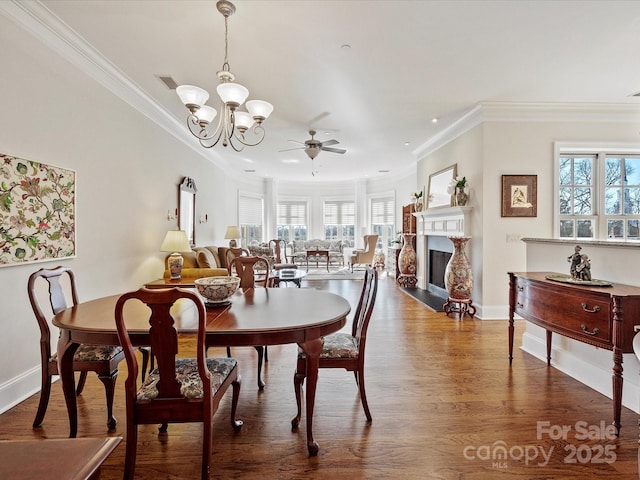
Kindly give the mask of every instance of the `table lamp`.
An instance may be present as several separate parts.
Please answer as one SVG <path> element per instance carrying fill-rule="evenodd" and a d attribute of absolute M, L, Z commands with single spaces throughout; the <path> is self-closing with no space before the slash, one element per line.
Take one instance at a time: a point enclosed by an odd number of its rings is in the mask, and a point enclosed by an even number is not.
<path fill-rule="evenodd" d="M 168 264 L 171 275 L 170 280 L 180 280 L 183 267 L 184 260 L 182 256 L 179 252 L 185 252 L 192 251 L 185 231 L 179 230 L 170 230 L 167 233 L 161 246 L 161 251 L 166 252 L 172 252 L 168 259 Z"/>
<path fill-rule="evenodd" d="M 237 244 L 235 239 L 242 237 L 240 231 L 239 227 L 235 226 L 228 226 L 224 238 L 230 240 L 229 245 L 230 248 L 236 248 Z"/>

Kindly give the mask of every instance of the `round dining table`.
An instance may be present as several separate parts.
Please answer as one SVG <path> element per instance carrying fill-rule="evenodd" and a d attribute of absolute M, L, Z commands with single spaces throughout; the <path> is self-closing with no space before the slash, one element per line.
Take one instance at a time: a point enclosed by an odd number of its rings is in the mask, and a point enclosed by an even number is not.
<path fill-rule="evenodd" d="M 308 451 L 311 456 L 316 455 L 319 449 L 318 443 L 313 438 L 313 414 L 320 353 L 323 347 L 323 337 L 342 328 L 350 311 L 349 301 L 340 296 L 329 292 L 312 289 L 292 289 L 258 288 L 237 291 L 227 305 L 206 307 L 206 342 L 208 347 L 270 345 L 297 343 L 306 355 L 306 422 Z M 73 367 L 73 356 L 80 344 L 103 345 L 118 345 L 119 341 L 114 320 L 115 305 L 120 295 L 115 295 L 80 303 L 61 312 L 54 316 L 53 324 L 61 330 L 57 349 L 60 376 L 70 423 L 70 438 L 77 435 L 77 408 Z M 149 308 L 139 302 L 127 302 L 124 313 L 132 343 L 136 346 L 148 346 Z M 181 334 L 197 333 L 197 310 L 191 301 L 179 300 L 172 308 L 176 329 Z"/>

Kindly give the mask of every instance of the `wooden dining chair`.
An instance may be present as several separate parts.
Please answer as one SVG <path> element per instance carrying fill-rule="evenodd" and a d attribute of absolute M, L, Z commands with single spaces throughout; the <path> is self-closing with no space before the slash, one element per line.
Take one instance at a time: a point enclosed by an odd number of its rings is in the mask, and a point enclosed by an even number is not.
<path fill-rule="evenodd" d="M 370 321 L 377 293 L 378 279 L 377 271 L 373 268 L 367 266 L 359 301 L 352 323 L 352 333 L 337 332 L 324 337 L 324 344 L 319 360 L 319 368 L 343 368 L 349 371 L 353 371 L 360 395 L 362 405 L 368 422 L 373 421 L 369 408 L 366 396 L 364 374 L 365 350 L 368 326 Z M 294 386 L 297 405 L 297 415 L 292 421 L 292 427 L 298 427 L 301 416 L 301 392 L 306 373 L 306 359 L 303 351 L 299 347 L 296 371 L 294 377 Z"/>
<path fill-rule="evenodd" d="M 163 289 L 142 289 L 124 294 L 118 299 L 115 309 L 115 321 L 119 339 L 123 347 L 128 370 L 125 386 L 127 427 L 124 479 L 132 479 L 134 475 L 137 450 L 137 425 L 162 423 L 160 432 L 166 432 L 167 423 L 203 422 L 202 475 L 203 480 L 209 478 L 210 462 L 212 443 L 212 418 L 225 392 L 232 386 L 231 423 L 234 430 L 240 430 L 243 421 L 235 419 L 240 389 L 240 377 L 237 366 L 237 360 L 233 358 L 207 358 L 205 353 L 206 315 L 204 304 L 196 293 L 181 288 Z M 125 304 L 130 301 L 141 302 L 149 307 L 149 342 L 156 359 L 157 366 L 142 383 L 138 386 L 138 363 L 126 325 Z M 182 358 L 173 316 L 170 310 L 177 301 L 192 302 L 197 311 L 198 325 L 196 358 Z"/>
<path fill-rule="evenodd" d="M 38 279 L 44 279 L 48 284 L 48 300 L 54 315 L 68 308 L 68 292 L 71 297 L 71 306 L 77 305 L 78 301 L 77 289 L 73 271 L 67 267 L 59 266 L 52 269 L 41 269 L 30 275 L 27 288 L 30 302 L 40 330 L 41 378 L 41 390 L 38 408 L 33 424 L 33 428 L 40 426 L 44 420 L 50 396 L 52 375 L 58 375 L 57 353 L 52 353 L 51 342 L 50 320 L 44 312 L 42 307 L 44 298 L 39 285 Z M 73 366 L 74 371 L 80 372 L 80 376 L 76 390 L 77 397 L 81 394 L 86 381 L 87 373 L 91 371 L 96 372 L 99 379 L 104 384 L 107 404 L 107 425 L 110 430 L 115 429 L 117 421 L 113 414 L 113 402 L 115 385 L 118 373 L 118 364 L 125 358 L 121 346 L 102 346 L 80 345 L 74 355 Z"/>
<path fill-rule="evenodd" d="M 269 263 L 267 259 L 259 256 L 238 256 L 233 261 L 233 268 L 240 279 L 239 287 L 243 289 L 255 288 L 257 286 L 262 287 L 266 287 L 270 286 L 269 269 Z M 268 363 L 268 353 L 267 346 L 254 346 L 257 352 L 258 357 L 257 374 L 258 389 L 263 390 L 265 386 L 261 376 L 263 361 Z M 228 349 L 228 356 L 230 356 L 230 350 Z"/>

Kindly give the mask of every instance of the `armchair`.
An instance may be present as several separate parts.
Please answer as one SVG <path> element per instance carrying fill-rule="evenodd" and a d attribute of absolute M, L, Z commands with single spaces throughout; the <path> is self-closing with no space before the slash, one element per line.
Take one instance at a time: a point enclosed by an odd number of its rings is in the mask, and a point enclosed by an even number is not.
<path fill-rule="evenodd" d="M 365 246 L 364 250 L 354 250 L 350 258 L 350 269 L 353 273 L 354 266 L 359 265 L 373 266 L 373 262 L 375 251 L 375 249 L 379 235 L 375 234 L 376 235 L 364 235 L 364 242 Z"/>

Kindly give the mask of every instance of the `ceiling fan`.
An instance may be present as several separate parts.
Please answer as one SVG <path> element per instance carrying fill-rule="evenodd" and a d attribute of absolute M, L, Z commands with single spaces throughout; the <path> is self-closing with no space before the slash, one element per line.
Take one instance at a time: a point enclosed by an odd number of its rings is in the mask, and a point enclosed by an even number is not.
<path fill-rule="evenodd" d="M 289 141 L 299 143 L 303 146 L 290 149 L 281 150 L 281 152 L 299 149 L 303 149 L 312 161 L 321 151 L 326 151 L 334 153 L 344 154 L 347 150 L 336 148 L 330 148 L 329 145 L 334 145 L 340 143 L 334 139 L 323 142 L 315 139 L 316 131 L 310 130 L 311 139 L 309 139 L 304 142 L 293 140 Z"/>

